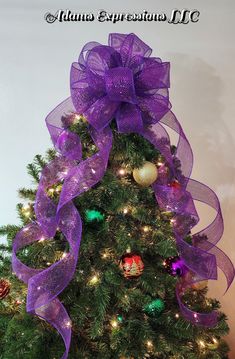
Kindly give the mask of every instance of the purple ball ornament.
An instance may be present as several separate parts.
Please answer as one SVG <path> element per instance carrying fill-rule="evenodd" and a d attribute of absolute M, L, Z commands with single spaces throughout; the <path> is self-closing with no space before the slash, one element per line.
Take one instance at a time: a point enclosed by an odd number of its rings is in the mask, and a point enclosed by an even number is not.
<path fill-rule="evenodd" d="M 170 257 L 164 260 L 163 264 L 168 273 L 172 275 L 173 276 L 177 276 L 181 277 L 185 275 L 188 271 L 188 269 L 183 259 L 178 256 L 173 256 L 175 257 Z"/>

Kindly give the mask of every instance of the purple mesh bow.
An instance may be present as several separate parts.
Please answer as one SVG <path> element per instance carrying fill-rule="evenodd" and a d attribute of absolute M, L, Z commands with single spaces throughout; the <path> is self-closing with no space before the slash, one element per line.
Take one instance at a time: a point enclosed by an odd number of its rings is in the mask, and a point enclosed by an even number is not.
<path fill-rule="evenodd" d="M 109 47 L 92 42 L 85 45 L 77 63 L 72 64 L 71 73 L 71 97 L 63 102 L 47 116 L 46 123 L 55 147 L 59 155 L 45 167 L 42 173 L 35 203 L 36 223 L 29 224 L 18 233 L 14 241 L 12 262 L 13 268 L 18 277 L 28 284 L 27 310 L 45 319 L 55 327 L 63 338 L 66 349 L 62 359 L 67 359 L 71 337 L 71 321 L 65 309 L 57 297 L 73 277 L 77 262 L 82 230 L 81 218 L 72 201 L 76 197 L 99 182 L 105 173 L 112 144 L 112 134 L 109 124 L 115 116 L 119 132 L 134 132 L 145 137 L 149 141 L 161 152 L 167 162 L 159 168 L 159 177 L 152 187 L 160 208 L 174 213 L 172 224 L 178 250 L 183 261 L 190 271 L 190 278 L 187 274 L 177 283 L 176 294 L 183 316 L 194 323 L 205 326 L 214 326 L 217 322 L 217 313 L 197 313 L 186 307 L 182 300 L 182 296 L 187 287 L 200 280 L 217 278 L 217 264 L 227 276 L 227 290 L 234 279 L 234 267 L 228 257 L 216 245 L 223 233 L 223 220 L 219 202 L 214 192 L 206 186 L 190 178 L 193 162 L 192 150 L 180 124 L 171 110 L 168 96 L 169 80 L 169 63 L 164 63 L 158 58 L 150 58 L 151 49 L 135 35 L 109 34 Z M 19 250 L 29 244 L 42 239 L 49 239 L 54 236 L 57 229 L 61 230 L 71 249 L 57 262 L 45 270 L 32 269 L 20 262 L 16 255 Z M 85 115 L 91 126 L 89 131 L 100 152 L 82 161 L 81 144 L 79 137 L 63 126 L 61 119 L 64 113 L 75 112 Z M 205 229 L 194 235 L 192 244 L 185 242 L 184 237 L 195 225 L 200 220 L 194 205 L 194 200 L 202 201 L 216 210 L 216 218 Z M 63 180 L 63 185 L 58 206 L 47 196 L 47 187 Z M 165 126 L 169 127 L 177 133 L 179 138 L 175 153 L 171 155 L 170 140 Z M 174 164 L 175 160 L 181 160 L 181 173 L 177 172 Z M 204 235 L 205 239 L 201 241 L 199 235 Z M 176 180 L 179 186 L 172 186 Z"/>
<path fill-rule="evenodd" d="M 138 132 L 148 125 L 156 123 L 169 111 L 170 106 L 168 93 L 169 83 L 169 68 L 170 66 L 168 62 L 162 62 L 159 58 L 149 57 L 152 51 L 149 46 L 144 43 L 134 34 L 125 35 L 121 34 L 109 34 L 109 46 L 100 45 L 94 42 L 89 43 L 84 46 L 77 62 L 72 64 L 71 73 L 71 96 L 75 107 L 78 113 L 83 113 L 90 124 L 98 130 L 104 128 L 115 116 L 117 123 L 119 132 Z"/>

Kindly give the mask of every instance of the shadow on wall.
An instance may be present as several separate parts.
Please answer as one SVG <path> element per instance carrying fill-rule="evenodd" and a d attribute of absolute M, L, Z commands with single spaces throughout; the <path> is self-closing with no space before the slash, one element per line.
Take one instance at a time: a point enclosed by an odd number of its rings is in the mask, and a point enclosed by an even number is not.
<path fill-rule="evenodd" d="M 223 79 L 220 78 L 212 66 L 199 58 L 193 58 L 185 55 L 169 53 L 168 59 L 173 59 L 171 66 L 171 100 L 173 105 L 173 109 L 181 123 L 192 146 L 196 161 L 194 165 L 193 177 L 212 187 L 215 191 L 220 199 L 225 222 L 225 230 L 224 235 L 219 243 L 219 247 L 226 252 L 235 264 L 235 249 L 233 239 L 235 231 L 235 223 L 234 219 L 235 211 L 235 163 L 234 159 L 235 149 L 234 139 L 231 134 L 233 124 L 231 120 L 231 129 L 229 130 L 224 119 L 224 112 L 225 106 L 229 106 L 229 101 L 225 95 Z M 216 297 L 221 301 L 222 309 L 229 317 L 230 334 L 227 339 L 231 348 L 230 359 L 235 358 L 235 321 L 234 310 L 235 288 L 234 282 L 227 295 L 222 296 L 226 287 L 224 276 L 220 275 L 218 281 L 210 281 L 210 296 Z M 202 226 L 199 222 L 198 228 L 205 228 L 211 216 L 211 211 L 203 207 L 199 214 L 202 219 Z"/>

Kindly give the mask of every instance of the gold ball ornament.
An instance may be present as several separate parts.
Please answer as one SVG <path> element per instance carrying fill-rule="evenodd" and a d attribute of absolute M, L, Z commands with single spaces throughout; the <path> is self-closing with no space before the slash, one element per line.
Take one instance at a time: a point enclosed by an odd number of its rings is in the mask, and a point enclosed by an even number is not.
<path fill-rule="evenodd" d="M 155 182 L 158 176 L 158 172 L 157 168 L 153 163 L 146 161 L 143 165 L 143 166 L 139 168 L 135 168 L 133 172 L 133 176 L 135 181 L 140 185 L 144 187 L 146 187 L 150 185 Z"/>

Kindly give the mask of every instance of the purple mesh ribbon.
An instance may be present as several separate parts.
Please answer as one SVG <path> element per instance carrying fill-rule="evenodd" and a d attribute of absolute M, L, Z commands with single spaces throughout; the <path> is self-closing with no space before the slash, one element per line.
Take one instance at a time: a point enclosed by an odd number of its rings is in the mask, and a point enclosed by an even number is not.
<path fill-rule="evenodd" d="M 119 132 L 126 133 L 134 132 L 146 138 L 161 152 L 167 162 L 159 168 L 159 177 L 152 187 L 160 208 L 174 213 L 172 224 L 178 250 L 183 261 L 190 270 L 177 284 L 176 293 L 182 314 L 193 323 L 205 326 L 214 326 L 217 322 L 217 312 L 207 313 L 197 313 L 187 308 L 182 299 L 185 289 L 193 283 L 207 279 L 217 279 L 217 266 L 223 271 L 227 279 L 227 290 L 234 279 L 234 267 L 228 257 L 216 245 L 223 233 L 223 221 L 219 202 L 214 192 L 206 186 L 190 178 L 193 162 L 192 150 L 180 124 L 170 109 L 169 94 L 169 63 L 158 58 L 150 57 L 152 50 L 134 34 L 109 34 L 109 46 L 92 42 L 85 45 L 77 62 L 71 65 L 71 97 L 63 102 L 47 116 L 46 123 L 55 147 L 59 155 L 45 167 L 42 173 L 35 202 L 35 210 L 37 221 L 26 226 L 17 235 L 14 242 L 12 263 L 14 271 L 19 278 L 28 284 L 27 311 L 45 319 L 54 326 L 63 338 L 66 350 L 62 358 L 67 359 L 71 337 L 71 321 L 65 309 L 57 297 L 69 283 L 73 276 L 77 262 L 82 230 L 81 218 L 72 200 L 99 182 L 105 173 L 112 144 L 112 133 L 108 123 L 115 117 Z M 70 245 L 70 251 L 60 260 L 44 270 L 29 268 L 19 261 L 16 255 L 20 249 L 36 241 L 53 238 L 58 228 Z M 90 125 L 89 131 L 99 151 L 88 159 L 82 160 L 81 142 L 78 136 L 66 129 L 61 121 L 62 116 L 70 112 L 76 112 L 85 116 Z M 205 229 L 194 235 L 192 244 L 185 242 L 184 238 L 200 219 L 194 206 L 194 200 L 202 201 L 216 210 L 216 218 Z M 64 182 L 58 205 L 53 202 L 47 194 L 47 188 L 58 182 Z M 174 155 L 171 154 L 170 141 L 166 126 L 174 130 L 178 135 L 178 143 Z M 181 164 L 181 172 L 177 171 L 174 164 L 177 159 Z M 176 188 L 171 184 L 175 181 L 179 184 Z"/>
<path fill-rule="evenodd" d="M 37 222 L 28 225 L 18 232 L 13 245 L 13 253 L 12 262 L 13 270 L 20 279 L 28 284 L 27 311 L 44 319 L 53 325 L 61 335 L 65 344 L 66 350 L 62 358 L 67 358 L 69 350 L 71 337 L 71 321 L 64 307 L 57 297 L 64 289 L 72 279 L 76 267 L 81 239 L 82 225 L 80 216 L 72 201 L 72 199 L 95 185 L 103 176 L 106 170 L 108 158 L 112 143 L 112 132 L 108 127 L 99 132 L 94 129 L 90 131 L 93 140 L 99 150 L 96 154 L 84 161 L 81 161 L 82 153 L 79 137 L 64 129 L 61 119 L 64 114 L 75 111 L 70 98 L 59 105 L 47 116 L 46 123 L 55 147 L 60 154 L 43 169 L 35 202 L 35 210 Z M 20 249 L 36 241 L 45 240 L 54 237 L 56 230 L 60 230 L 70 245 L 70 250 L 60 260 L 44 270 L 32 269 L 20 262 L 16 255 Z M 63 180 L 63 186 L 58 206 L 50 199 L 47 193 L 48 187 Z"/>

